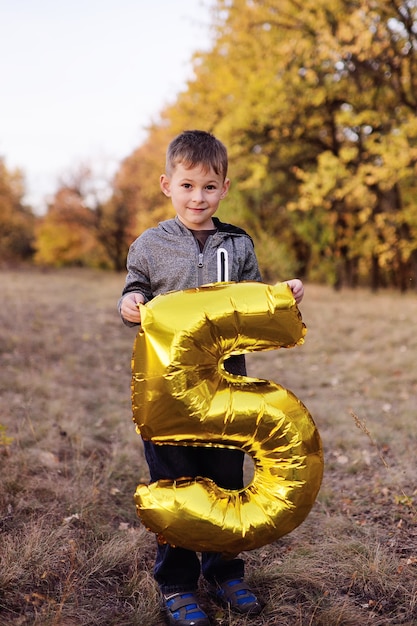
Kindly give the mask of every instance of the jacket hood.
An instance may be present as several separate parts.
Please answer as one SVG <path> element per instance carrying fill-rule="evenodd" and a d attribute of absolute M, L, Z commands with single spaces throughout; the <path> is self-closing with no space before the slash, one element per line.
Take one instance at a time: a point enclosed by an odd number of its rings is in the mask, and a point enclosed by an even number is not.
<path fill-rule="evenodd" d="M 177 216 L 174 217 L 176 218 L 163 221 L 159 223 L 159 227 L 165 232 L 172 235 L 192 235 L 191 231 L 185 226 Z M 219 233 L 226 233 L 230 235 L 237 235 L 241 236 L 243 235 L 249 238 L 253 242 L 253 241 L 249 234 L 243 229 L 228 223 L 223 222 L 216 217 L 213 217 L 213 223 Z"/>

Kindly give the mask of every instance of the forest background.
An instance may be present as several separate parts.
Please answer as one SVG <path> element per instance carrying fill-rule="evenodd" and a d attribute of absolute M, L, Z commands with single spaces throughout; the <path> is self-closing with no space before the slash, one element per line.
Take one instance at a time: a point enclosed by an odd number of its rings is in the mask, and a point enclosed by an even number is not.
<path fill-rule="evenodd" d="M 292 275 L 338 287 L 347 286 L 393 287 L 401 291 L 417 288 L 417 3 L 413 0 L 304 0 L 217 0 L 212 15 L 213 36 L 211 49 L 194 55 L 192 78 L 177 99 L 160 112 L 159 119 L 150 125 L 145 141 L 122 162 L 113 180 L 107 181 L 106 192 L 84 164 L 60 182 L 43 216 L 24 203 L 24 173 L 7 168 L 5 159 L 0 159 L 0 261 L 3 266 L 23 262 L 46 266 L 82 266 L 123 270 L 128 246 L 141 231 L 172 215 L 171 208 L 160 192 L 158 179 L 163 170 L 167 143 L 185 128 L 200 128 L 214 133 L 229 147 L 231 190 L 218 215 L 247 229 L 253 235 L 265 281 Z"/>

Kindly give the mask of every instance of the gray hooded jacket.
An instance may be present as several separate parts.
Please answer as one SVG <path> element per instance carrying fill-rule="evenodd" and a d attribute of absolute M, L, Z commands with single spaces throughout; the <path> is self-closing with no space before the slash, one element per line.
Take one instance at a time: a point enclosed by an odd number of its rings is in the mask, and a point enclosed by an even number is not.
<path fill-rule="evenodd" d="M 176 291 L 222 281 L 262 281 L 251 237 L 242 229 L 222 222 L 216 218 L 212 218 L 218 232 L 208 237 L 202 253 L 191 231 L 176 217 L 160 223 L 157 227 L 149 229 L 137 238 L 130 247 L 127 260 L 128 271 L 122 297 L 131 291 L 143 294 L 146 303 L 155 296 L 172 291 Z"/>
<path fill-rule="evenodd" d="M 177 217 L 162 222 L 156 227 L 147 230 L 134 241 L 130 247 L 127 260 L 127 275 L 125 285 L 119 303 L 119 312 L 123 296 L 131 292 L 140 292 L 148 303 L 155 296 L 172 291 L 178 291 L 216 282 L 231 281 L 235 282 L 248 281 L 262 281 L 252 240 L 244 230 L 230 224 L 224 223 L 217 218 L 212 218 L 218 232 L 209 236 L 201 253 L 193 233 Z M 237 374 L 245 374 L 244 358 L 240 356 L 228 358 L 228 370 Z M 121 318 L 127 326 L 136 325 Z"/>

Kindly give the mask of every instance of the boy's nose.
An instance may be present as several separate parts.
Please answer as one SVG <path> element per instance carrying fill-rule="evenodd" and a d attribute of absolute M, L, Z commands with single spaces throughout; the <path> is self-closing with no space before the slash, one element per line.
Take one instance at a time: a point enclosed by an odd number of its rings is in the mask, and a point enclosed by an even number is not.
<path fill-rule="evenodd" d="M 193 201 L 197 203 L 199 203 L 203 201 L 204 199 L 203 190 L 201 189 L 195 188 L 194 190 L 193 197 Z"/>

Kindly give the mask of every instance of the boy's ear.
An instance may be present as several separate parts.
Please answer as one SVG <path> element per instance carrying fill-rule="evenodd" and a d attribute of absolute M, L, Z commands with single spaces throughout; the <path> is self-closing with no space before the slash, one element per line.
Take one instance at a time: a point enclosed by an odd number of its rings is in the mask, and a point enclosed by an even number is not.
<path fill-rule="evenodd" d="M 226 178 L 223 184 L 222 192 L 221 195 L 221 199 L 223 199 L 227 194 L 229 190 L 230 184 L 230 179 Z"/>
<path fill-rule="evenodd" d="M 160 186 L 163 193 L 168 197 L 171 197 L 170 184 L 169 178 L 165 175 L 167 174 L 162 174 L 160 177 Z"/>

